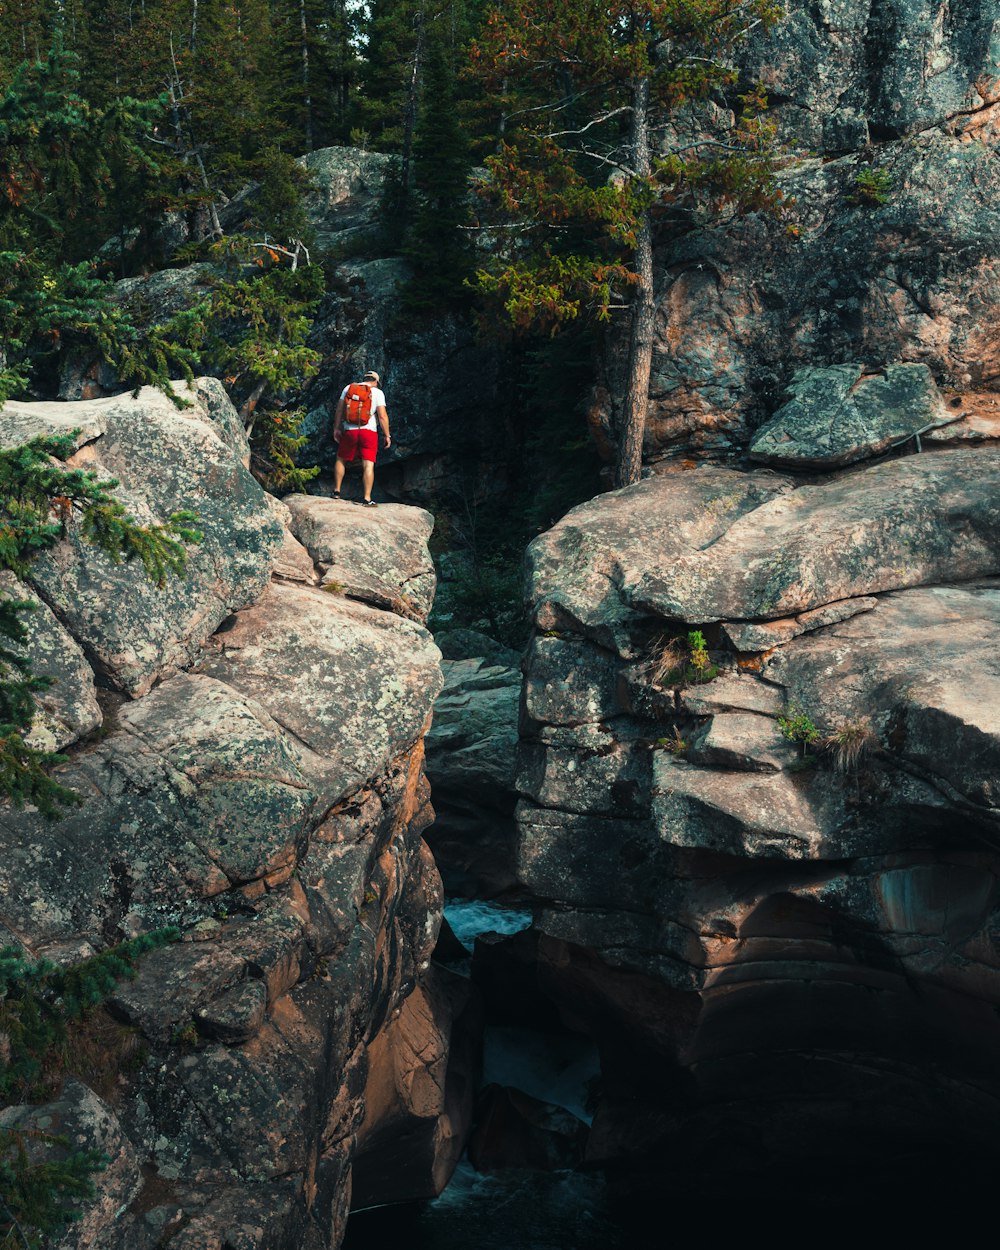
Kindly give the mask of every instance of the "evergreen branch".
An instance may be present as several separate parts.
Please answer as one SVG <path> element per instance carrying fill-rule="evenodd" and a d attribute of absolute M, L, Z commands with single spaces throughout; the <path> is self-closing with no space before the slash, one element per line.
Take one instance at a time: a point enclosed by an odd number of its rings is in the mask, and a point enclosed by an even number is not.
<path fill-rule="evenodd" d="M 71 1024 L 104 1001 L 120 981 L 136 977 L 135 962 L 144 954 L 178 939 L 181 932 L 174 925 L 142 935 L 63 969 L 47 960 L 31 960 L 19 947 L 0 947 L 0 1105 L 8 1106 L 17 1101 L 45 1101 L 57 1096 L 64 1074 L 71 1069 L 69 1050 Z M 88 1200 L 94 1195 L 93 1174 L 107 1166 L 108 1159 L 101 1151 L 76 1149 L 68 1139 L 36 1128 L 0 1128 L 0 1247 L 13 1247 L 12 1233 L 18 1233 L 24 1245 L 34 1246 L 24 1228 L 43 1234 L 58 1234 L 80 1214 L 67 1200 Z"/>

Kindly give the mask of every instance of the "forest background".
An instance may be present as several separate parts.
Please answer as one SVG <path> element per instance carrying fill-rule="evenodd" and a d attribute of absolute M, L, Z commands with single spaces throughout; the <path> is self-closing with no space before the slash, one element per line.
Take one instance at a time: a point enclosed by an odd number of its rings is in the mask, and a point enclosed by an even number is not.
<path fill-rule="evenodd" d="M 733 72 L 730 53 L 747 31 L 779 16 L 769 0 L 730 5 L 724 0 L 514 0 L 495 8 L 481 0 L 378 0 L 362 5 L 346 0 L 3 0 L 0 4 L 0 397 L 53 397 L 68 360 L 101 357 L 123 389 L 201 371 L 222 377 L 255 437 L 258 473 L 277 490 L 303 488 L 310 470 L 297 462 L 298 398 L 320 363 L 309 331 L 339 257 L 316 250 L 301 206 L 309 175 L 298 157 L 320 147 L 350 145 L 395 156 L 377 234 L 362 240 L 368 255 L 402 255 L 411 264 L 396 316 L 430 322 L 443 313 L 474 318 L 477 332 L 504 356 L 510 412 L 519 452 L 512 547 L 597 490 L 597 462 L 580 413 L 608 328 L 631 337 L 615 438 L 613 481 L 622 486 L 639 478 L 651 343 L 653 235 L 685 230 L 713 215 L 776 208 L 781 198 L 771 177 L 772 139 L 763 97 Z M 199 261 L 213 266 L 212 294 L 161 322 L 139 300 L 116 292 L 114 281 Z M 672 119 L 703 104 L 735 111 L 738 120 L 723 139 L 700 134 L 678 145 Z"/>

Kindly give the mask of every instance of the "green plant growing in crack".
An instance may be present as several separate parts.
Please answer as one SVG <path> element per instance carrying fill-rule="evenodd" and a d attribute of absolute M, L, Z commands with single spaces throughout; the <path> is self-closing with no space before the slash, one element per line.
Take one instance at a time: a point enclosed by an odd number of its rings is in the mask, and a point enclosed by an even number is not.
<path fill-rule="evenodd" d="M 689 744 L 682 736 L 676 724 L 674 724 L 672 735 L 667 735 L 656 740 L 656 746 L 675 756 L 680 756 L 688 749 Z"/>
<path fill-rule="evenodd" d="M 820 741 L 822 736 L 820 731 L 808 714 L 791 704 L 785 715 L 779 715 L 777 721 L 780 732 L 785 739 L 798 745 L 800 760 L 805 760 L 811 756 L 810 749 Z"/>
<path fill-rule="evenodd" d="M 853 180 L 852 192 L 849 197 L 850 202 L 856 205 L 875 207 L 880 207 L 890 202 L 895 187 L 892 174 L 888 170 L 866 167 L 858 171 Z"/>
<path fill-rule="evenodd" d="M 198 1033 L 196 1027 L 193 1022 L 190 1021 L 182 1026 L 178 1026 L 174 1031 L 171 1037 L 171 1044 L 175 1046 L 186 1048 L 194 1048 L 198 1042 Z"/>
<path fill-rule="evenodd" d="M 686 635 L 669 638 L 662 636 L 653 644 L 650 675 L 652 685 L 663 687 L 707 684 L 719 674 L 719 667 L 712 663 L 705 638 L 701 630 L 690 630 Z"/>

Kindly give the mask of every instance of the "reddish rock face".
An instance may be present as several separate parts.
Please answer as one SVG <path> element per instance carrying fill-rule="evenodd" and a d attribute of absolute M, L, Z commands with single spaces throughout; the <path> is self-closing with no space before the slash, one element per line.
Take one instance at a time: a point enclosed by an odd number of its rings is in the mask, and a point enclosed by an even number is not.
<path fill-rule="evenodd" d="M 434 966 L 368 1047 L 368 1078 L 364 1093 L 365 1117 L 358 1131 L 358 1145 L 352 1168 L 352 1202 L 355 1208 L 438 1195 L 445 1187 L 465 1147 L 472 1123 L 478 1080 L 482 1033 L 482 1008 L 468 980 Z"/>
<path fill-rule="evenodd" d="M 836 25 L 804 6 L 794 7 L 770 38 L 749 50 L 751 79 L 762 74 L 777 95 L 773 112 L 795 151 L 778 176 L 794 206 L 782 222 L 753 217 L 663 240 L 658 254 L 657 313 L 645 441 L 646 461 L 745 446 L 783 404 L 797 371 L 858 362 L 871 370 L 899 364 L 926 366 L 937 384 L 962 396 L 997 392 L 1000 367 L 995 326 L 1000 299 L 1000 188 L 994 155 L 998 109 L 994 18 L 965 15 L 944 32 L 918 18 L 924 7 L 846 0 Z M 603 374 L 594 389 L 589 419 L 602 450 L 610 459 L 612 416 L 621 393 L 623 335 L 612 341 Z M 876 197 L 865 195 L 866 175 L 882 179 Z M 928 58 L 925 77 L 917 77 L 920 48 Z M 949 39 L 965 49 L 961 54 L 943 52 Z M 883 54 L 872 54 L 880 38 L 886 40 Z"/>
<path fill-rule="evenodd" d="M 469 1159 L 479 1172 L 490 1172 L 527 1167 L 542 1171 L 577 1168 L 583 1163 L 589 1126 L 564 1108 L 536 1099 L 515 1088 L 495 1085 L 486 1086 L 480 1095 L 476 1129 L 469 1143 Z"/>

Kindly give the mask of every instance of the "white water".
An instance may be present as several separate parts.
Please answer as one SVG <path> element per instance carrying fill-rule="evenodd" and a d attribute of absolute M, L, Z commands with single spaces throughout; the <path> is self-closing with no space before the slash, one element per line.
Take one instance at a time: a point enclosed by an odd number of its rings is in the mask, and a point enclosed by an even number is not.
<path fill-rule="evenodd" d="M 371 1246 L 404 1245 L 407 1250 L 615 1250 L 635 1244 L 624 1239 L 620 1228 L 608 1212 L 603 1177 L 593 1172 L 540 1172 L 518 1169 L 480 1175 L 464 1158 L 439 1198 L 420 1204 L 375 1208 L 353 1215 L 349 1224 L 345 1250 L 369 1250 Z M 512 1086 L 546 1102 L 558 1104 L 590 1124 L 592 1116 L 587 1106 L 589 1083 L 600 1074 L 597 1049 L 588 1038 L 568 1033 L 547 1033 L 517 1026 L 488 1026 L 484 1036 L 483 1082 Z M 471 958 L 449 967 L 468 976 L 476 936 L 489 932 L 512 934 L 530 927 L 532 916 L 528 909 L 504 907 L 492 902 L 455 898 L 445 901 L 444 916 Z"/>
<path fill-rule="evenodd" d="M 515 1087 L 541 1100 L 562 1106 L 589 1124 L 593 1115 L 587 1110 L 588 1084 L 599 1075 L 599 1061 L 596 1048 L 590 1040 L 574 1034 L 550 1034 L 522 1027 L 493 1025 L 487 1028 L 484 1039 L 483 1085 L 493 1083 Z M 532 917 L 528 909 L 505 907 L 494 902 L 453 898 L 445 901 L 444 915 L 460 943 L 471 954 L 477 936 L 489 932 L 511 934 L 529 928 Z M 456 971 L 468 973 L 472 961 L 454 966 Z"/>
<path fill-rule="evenodd" d="M 489 932 L 512 934 L 530 927 L 532 919 L 531 910 L 505 907 L 490 901 L 453 898 L 445 900 L 444 916 L 461 944 L 471 953 L 477 936 Z"/>

